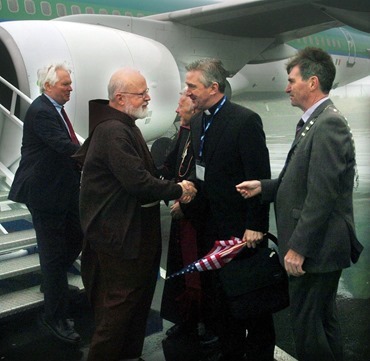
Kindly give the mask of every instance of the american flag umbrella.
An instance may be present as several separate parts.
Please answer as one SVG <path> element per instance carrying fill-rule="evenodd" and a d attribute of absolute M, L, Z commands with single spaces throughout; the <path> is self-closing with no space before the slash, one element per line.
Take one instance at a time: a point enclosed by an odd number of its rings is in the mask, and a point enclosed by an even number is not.
<path fill-rule="evenodd" d="M 179 271 L 167 277 L 166 279 L 170 279 L 180 275 L 183 275 L 188 273 L 199 272 L 218 269 L 222 267 L 227 263 L 231 261 L 242 249 L 247 243 L 236 237 L 231 237 L 231 240 L 219 240 L 215 241 L 214 245 L 210 252 L 200 259 L 194 262 L 183 268 Z"/>

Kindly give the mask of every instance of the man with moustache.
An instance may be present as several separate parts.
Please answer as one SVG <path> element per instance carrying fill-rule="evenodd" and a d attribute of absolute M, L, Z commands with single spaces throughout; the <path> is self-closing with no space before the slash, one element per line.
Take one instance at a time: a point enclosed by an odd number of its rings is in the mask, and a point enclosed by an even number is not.
<path fill-rule="evenodd" d="M 189 202 L 195 195 L 196 191 L 190 182 L 184 181 L 180 183 L 156 178 L 154 163 L 144 139 L 134 121 L 147 116 L 150 98 L 145 77 L 138 71 L 127 67 L 117 71 L 112 75 L 108 85 L 108 100 L 92 100 L 89 104 L 89 137 L 75 157 L 84 163 L 81 187 L 80 206 L 81 221 L 84 237 L 81 265 L 81 271 L 88 298 L 93 307 L 96 325 L 87 360 L 96 361 L 141 360 L 140 356 L 142 352 L 147 321 L 158 275 L 161 251 L 160 200 L 180 199 L 181 202 Z"/>

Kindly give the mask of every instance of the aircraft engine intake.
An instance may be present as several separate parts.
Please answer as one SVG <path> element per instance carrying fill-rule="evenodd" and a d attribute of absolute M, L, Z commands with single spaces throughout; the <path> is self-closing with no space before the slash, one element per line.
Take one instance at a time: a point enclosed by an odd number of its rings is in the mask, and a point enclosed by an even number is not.
<path fill-rule="evenodd" d="M 71 100 L 66 104 L 66 108 L 77 133 L 85 138 L 88 133 L 88 101 L 97 98 L 107 98 L 107 84 L 112 73 L 121 67 L 129 66 L 138 69 L 146 77 L 151 99 L 149 106 L 149 114 L 147 118 L 138 120 L 136 123 L 142 131 L 147 141 L 155 139 L 165 133 L 172 124 L 175 118 L 175 111 L 181 87 L 180 76 L 176 62 L 168 49 L 161 44 L 153 40 L 130 33 L 111 28 L 95 25 L 58 21 L 15 21 L 0 23 L 0 51 L 1 55 L 0 70 L 0 75 L 33 100 L 40 94 L 37 84 L 37 70 L 53 62 L 65 62 L 72 70 L 72 87 Z M 0 103 L 9 109 L 12 93 L 0 83 Z M 28 105 L 22 101 L 17 104 L 16 115 L 22 120 Z M 0 133 L 0 142 L 10 135 Z M 19 139 L 13 147 L 20 148 Z"/>

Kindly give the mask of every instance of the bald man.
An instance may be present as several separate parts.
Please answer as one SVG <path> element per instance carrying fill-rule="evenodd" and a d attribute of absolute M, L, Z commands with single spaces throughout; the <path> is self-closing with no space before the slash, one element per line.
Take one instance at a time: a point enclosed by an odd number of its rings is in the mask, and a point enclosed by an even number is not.
<path fill-rule="evenodd" d="M 160 200 L 179 199 L 183 202 L 189 202 L 195 195 L 195 191 L 190 182 L 177 183 L 156 178 L 154 164 L 142 134 L 135 123 L 136 119 L 147 117 L 150 96 L 146 81 L 143 75 L 137 70 L 125 68 L 119 70 L 112 75 L 108 87 L 109 100 L 93 100 L 89 102 L 90 118 L 90 133 L 85 145 L 76 156 L 84 160 L 80 202 L 81 223 L 84 234 L 81 270 L 88 297 L 94 310 L 96 327 L 92 340 L 88 356 L 89 361 L 141 360 L 147 320 L 155 288 L 161 252 Z"/>

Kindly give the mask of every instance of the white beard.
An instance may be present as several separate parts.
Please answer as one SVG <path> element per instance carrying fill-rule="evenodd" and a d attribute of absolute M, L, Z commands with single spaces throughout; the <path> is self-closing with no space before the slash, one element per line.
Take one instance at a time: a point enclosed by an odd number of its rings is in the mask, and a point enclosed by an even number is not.
<path fill-rule="evenodd" d="M 134 119 L 142 119 L 148 116 L 148 109 L 147 107 L 145 108 L 142 107 L 136 108 L 129 104 L 126 109 L 125 112 L 125 113 Z"/>

